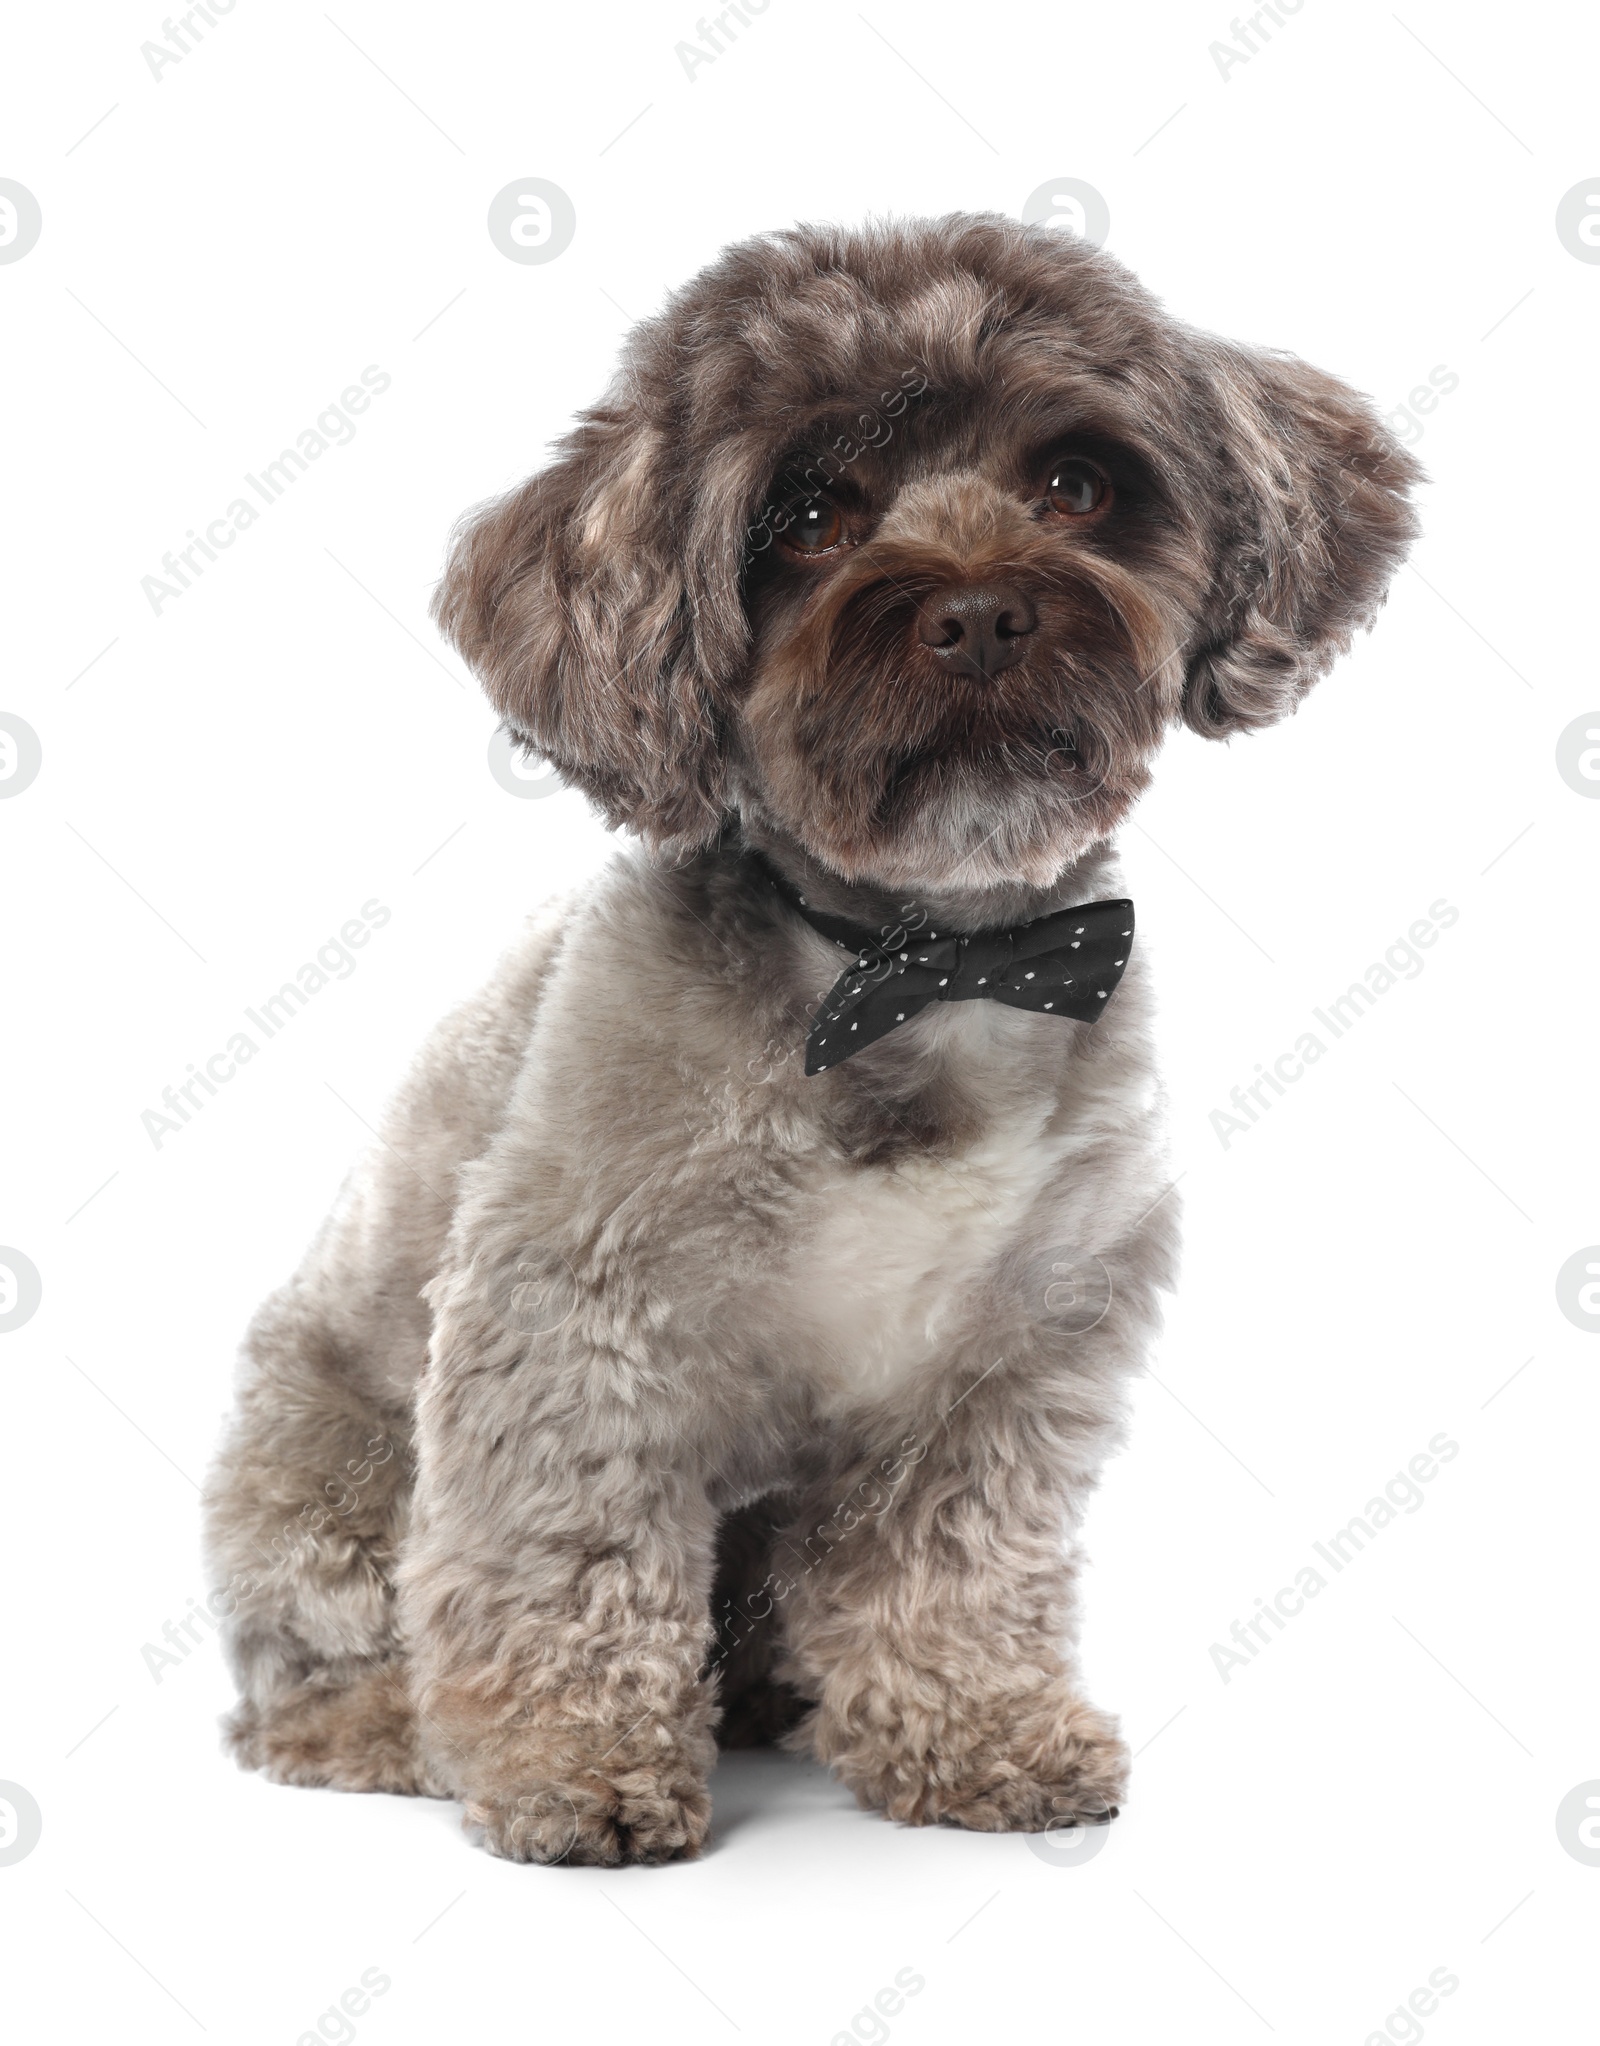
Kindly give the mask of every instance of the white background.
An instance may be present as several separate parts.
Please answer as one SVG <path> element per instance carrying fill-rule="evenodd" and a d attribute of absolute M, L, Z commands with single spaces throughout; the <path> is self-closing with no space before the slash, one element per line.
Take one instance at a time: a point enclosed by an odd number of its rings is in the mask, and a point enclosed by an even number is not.
<path fill-rule="evenodd" d="M 43 1306 L 0 1344 L 1 1529 L 8 1587 L 0 1774 L 38 1800 L 42 1841 L 0 1876 L 6 2021 L 16 2037 L 295 2043 L 368 1967 L 393 1983 L 354 2024 L 363 2046 L 444 2038 L 832 2042 L 903 1968 L 926 1983 L 886 2025 L 893 2040 L 1368 2041 L 1436 1968 L 1460 1983 L 1419 2026 L 1439 2043 L 1594 2037 L 1592 1939 L 1600 1876 L 1557 1840 L 1558 1802 L 1599 1775 L 1592 1546 L 1599 1343 L 1557 1308 L 1556 1271 L 1600 1234 L 1595 1198 L 1593 847 L 1600 809 L 1557 776 L 1559 734 L 1600 702 L 1593 650 L 1596 299 L 1600 274 L 1556 238 L 1557 201 L 1600 168 L 1591 112 L 1600 34 L 1586 11 L 1308 3 L 1223 79 L 1208 46 L 1231 35 L 1220 5 L 960 7 L 777 0 L 690 82 L 673 45 L 696 34 L 689 7 L 240 3 L 156 83 L 139 48 L 162 33 L 152 5 L 22 9 L 8 31 L 0 169 L 39 197 L 44 235 L 1 279 L 7 655 L 0 704 L 40 734 L 43 772 L 0 811 L 9 1003 L 1 1237 L 40 1268 Z M 801 1762 L 737 1757 L 718 1773 L 713 1847 L 699 1864 L 615 1873 L 509 1867 L 470 1847 L 452 1806 L 279 1789 L 233 1770 L 214 1733 L 229 1688 L 212 1639 L 155 1678 L 143 1652 L 200 1592 L 195 1491 L 227 1402 L 231 1353 L 252 1307 L 293 1265 L 411 1051 L 439 1012 L 479 981 L 529 905 L 595 869 L 609 844 L 576 795 L 517 801 L 485 769 L 492 718 L 425 618 L 452 519 L 522 475 L 606 378 L 624 329 L 734 237 L 799 219 L 997 208 L 1070 175 L 1106 195 L 1112 247 L 1184 318 L 1330 367 L 1392 409 L 1442 364 L 1460 380 L 1417 430 L 1427 534 L 1376 629 L 1282 729 L 1226 748 L 1174 736 L 1125 846 L 1143 942 L 1158 962 L 1187 1268 L 1132 1436 L 1091 1513 L 1087 1674 L 1140 1753 L 1130 1803 L 1091 1862 L 1053 1867 L 1021 1839 L 893 1829 Z M 393 381 L 339 446 L 159 616 L 139 585 L 372 363 Z M 159 1149 L 140 1119 L 370 897 L 393 911 L 358 961 Z M 1328 1056 L 1225 1149 L 1209 1117 L 1440 897 L 1460 919 Z M 1210 1651 L 1441 1430 L 1460 1452 L 1322 1595 L 1225 1684 Z M 531 175 L 572 195 L 577 237 L 548 265 L 507 262 L 484 230 L 492 195 Z"/>

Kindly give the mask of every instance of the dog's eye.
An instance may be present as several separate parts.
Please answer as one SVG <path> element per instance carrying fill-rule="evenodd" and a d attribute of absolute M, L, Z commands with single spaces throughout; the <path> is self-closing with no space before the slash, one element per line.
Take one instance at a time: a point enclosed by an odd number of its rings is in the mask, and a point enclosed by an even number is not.
<path fill-rule="evenodd" d="M 844 536 L 844 521 L 838 507 L 824 499 L 812 498 L 791 509 L 790 522 L 783 532 L 783 544 L 796 552 L 809 555 L 822 553 L 838 545 Z"/>
<path fill-rule="evenodd" d="M 1110 496 L 1109 480 L 1097 465 L 1085 459 L 1076 457 L 1062 461 L 1055 466 L 1049 478 L 1046 501 L 1052 512 L 1071 517 L 1083 517 L 1101 508 Z"/>

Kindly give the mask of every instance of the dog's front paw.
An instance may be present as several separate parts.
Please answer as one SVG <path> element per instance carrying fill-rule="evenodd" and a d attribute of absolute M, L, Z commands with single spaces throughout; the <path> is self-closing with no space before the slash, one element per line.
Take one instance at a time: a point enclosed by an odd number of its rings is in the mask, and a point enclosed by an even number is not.
<path fill-rule="evenodd" d="M 1040 1832 L 1078 1824 L 1103 1823 L 1115 1816 L 1125 1793 L 1130 1758 L 1114 1718 L 1063 1691 L 1023 1700 L 991 1701 L 944 1715 L 925 1746 L 908 1749 L 901 1732 L 876 1738 L 857 1730 L 847 1744 L 829 1740 L 822 1726 L 817 1727 L 817 1752 L 836 1766 L 863 1805 L 906 1825 L 947 1824 L 974 1830 Z"/>
<path fill-rule="evenodd" d="M 611 1781 L 593 1775 L 569 1786 L 547 1784 L 519 1793 L 499 1793 L 467 1800 L 465 1825 L 480 1832 L 482 1844 L 498 1858 L 549 1865 L 595 1866 L 650 1865 L 698 1855 L 709 1828 L 710 1798 L 703 1784 L 666 1782 L 638 1771 Z"/>
<path fill-rule="evenodd" d="M 649 1718 L 619 1736 L 607 1727 L 577 1729 L 568 1721 L 552 1739 L 525 1738 L 498 1756 L 492 1774 L 466 1786 L 464 1824 L 481 1832 L 482 1844 L 499 1858 L 550 1865 L 623 1866 L 692 1858 L 700 1852 L 709 1829 L 710 1799 L 705 1780 L 715 1753 L 707 1728 L 698 1722 L 670 1726 Z"/>
<path fill-rule="evenodd" d="M 1115 1719 L 1075 1699 L 1026 1717 L 991 1748 L 977 1747 L 950 1783 L 938 1787 L 929 1818 L 974 1830 L 1039 1832 L 1083 1824 L 1102 1824 L 1115 1817 L 1126 1793 L 1130 1756 Z"/>

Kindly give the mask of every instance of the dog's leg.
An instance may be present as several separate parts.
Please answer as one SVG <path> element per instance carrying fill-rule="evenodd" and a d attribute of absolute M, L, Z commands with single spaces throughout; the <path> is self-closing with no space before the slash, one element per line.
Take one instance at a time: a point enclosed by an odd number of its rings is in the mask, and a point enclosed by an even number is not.
<path fill-rule="evenodd" d="M 296 1276 L 254 1318 L 240 1358 L 237 1408 L 206 1485 L 205 1518 L 213 1603 L 241 1692 L 226 1731 L 238 1760 L 283 1782 L 439 1795 L 441 1788 L 419 1748 L 395 1613 L 394 1564 L 409 1511 L 413 1396 L 427 1353 L 431 1318 L 421 1293 L 443 1258 L 459 1170 L 485 1147 L 502 1118 L 561 923 L 554 913 L 533 923 L 484 990 L 438 1027 L 386 1115 L 380 1141 L 349 1181 Z"/>
<path fill-rule="evenodd" d="M 847 1472 L 833 1492 L 815 1494 L 777 1553 L 788 1573 L 783 1620 L 789 1655 L 781 1671 L 818 1704 L 790 1742 L 831 1765 L 864 1805 L 911 1825 L 944 1822 L 987 1831 L 1043 1829 L 1105 1819 L 1122 1798 L 1128 1759 L 1114 1720 L 1084 1701 L 1072 1656 L 1073 1562 L 1066 1544 L 1062 1476 L 1046 1446 L 1052 1433 L 982 1395 L 917 1439 L 903 1472 L 875 1488 Z"/>
<path fill-rule="evenodd" d="M 206 1529 L 217 1611 L 241 1698 L 225 1729 L 237 1759 L 280 1782 L 415 1794 L 441 1794 L 418 1745 L 394 1617 L 393 1567 L 408 1509 L 410 1422 L 402 1412 L 384 1413 L 357 1394 L 351 1373 L 311 1304 L 292 1287 L 265 1306 L 245 1341 L 245 1382 L 238 1412 L 207 1482 Z"/>
<path fill-rule="evenodd" d="M 401 1565 L 402 1608 L 419 1714 L 432 1758 L 492 1852 L 513 1860 L 607 1865 L 663 1861 L 697 1853 L 707 1832 L 716 1686 L 705 1680 L 715 1524 L 695 1435 L 695 1404 L 677 1372 L 657 1371 L 576 1330 L 590 1325 L 590 1312 L 574 1314 L 557 1334 L 517 1333 L 492 1306 L 524 1263 L 491 1257 L 479 1242 L 480 1260 L 434 1287 L 435 1339 L 418 1411 L 418 1478 L 414 1517 Z M 611 1311 L 597 1294 L 593 1314 Z"/>

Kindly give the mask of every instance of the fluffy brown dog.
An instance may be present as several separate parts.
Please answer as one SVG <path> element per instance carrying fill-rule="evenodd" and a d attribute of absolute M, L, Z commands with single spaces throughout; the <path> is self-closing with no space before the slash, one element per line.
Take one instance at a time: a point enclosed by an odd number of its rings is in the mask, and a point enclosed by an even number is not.
<path fill-rule="evenodd" d="M 787 1735 L 894 1819 L 1020 1830 L 1105 1817 L 1123 1793 L 1126 1751 L 1075 1676 L 1073 1536 L 1174 1269 L 1142 963 L 1126 946 L 1111 842 L 1173 721 L 1219 738 L 1284 716 L 1374 612 L 1412 534 L 1413 463 L 1351 390 L 1296 360 L 1229 345 L 1173 322 L 1115 260 L 1072 237 L 987 216 L 869 230 L 802 229 L 736 247 L 635 334 L 616 385 L 541 474 L 463 527 L 436 613 L 511 728 L 639 839 L 579 898 L 535 920 L 486 990 L 440 1028 L 298 1275 L 260 1311 L 246 1342 L 236 1420 L 208 1487 L 208 1542 L 243 1698 L 230 1729 L 240 1761 L 290 1782 L 459 1796 L 493 1852 L 530 1861 L 656 1861 L 700 1848 L 718 1717 L 724 1742 Z M 994 933 L 1019 962 L 1044 916 L 1109 898 L 1125 975 L 1092 1023 L 1055 1014 L 1018 965 L 999 1000 L 929 982 L 922 1007 L 849 1056 L 827 1048 L 851 954 L 826 931 L 841 918 L 868 974 L 909 987 L 911 943 Z"/>

